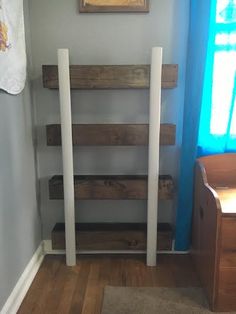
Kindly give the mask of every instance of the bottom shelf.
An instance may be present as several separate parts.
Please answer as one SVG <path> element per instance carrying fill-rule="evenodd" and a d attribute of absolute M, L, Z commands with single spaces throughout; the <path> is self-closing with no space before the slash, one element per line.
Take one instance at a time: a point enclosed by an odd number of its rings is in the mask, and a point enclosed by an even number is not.
<path fill-rule="evenodd" d="M 146 243 L 147 225 L 143 223 L 76 223 L 76 245 L 77 249 L 84 250 L 146 250 Z M 173 233 L 171 225 L 167 223 L 158 223 L 157 248 L 159 250 L 172 250 L 172 239 Z M 57 223 L 52 232 L 52 248 L 55 250 L 65 250 L 65 223 Z"/>

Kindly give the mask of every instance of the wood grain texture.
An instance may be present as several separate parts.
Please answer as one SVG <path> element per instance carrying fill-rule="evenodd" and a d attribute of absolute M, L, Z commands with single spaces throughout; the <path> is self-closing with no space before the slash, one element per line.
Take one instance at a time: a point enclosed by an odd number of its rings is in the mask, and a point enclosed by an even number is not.
<path fill-rule="evenodd" d="M 220 294 L 218 300 L 219 307 L 220 305 L 225 303 L 227 298 L 227 291 L 229 292 L 231 300 L 228 304 L 234 304 L 234 309 L 236 309 L 236 302 L 234 297 L 234 302 L 232 302 L 232 294 L 235 295 L 236 293 L 236 233 L 236 216 L 232 217 L 230 214 L 228 218 L 227 215 L 222 216 L 222 220 L 220 238 L 220 246 L 221 252 L 220 250 L 219 269 L 219 286 Z"/>
<path fill-rule="evenodd" d="M 220 258 L 219 263 L 219 265 L 220 269 L 227 268 L 235 268 L 236 266 L 236 258 L 235 249 L 229 249 L 227 250 L 221 250 Z"/>
<path fill-rule="evenodd" d="M 79 0 L 80 4 L 79 9 L 81 13 L 100 13 L 121 12 L 142 12 L 146 13 L 149 12 L 149 0 L 143 0 L 129 1 L 131 0 L 122 1 L 116 0 L 112 1 L 108 1 L 90 0 L 85 2 L 84 0 Z"/>
<path fill-rule="evenodd" d="M 197 163 L 195 173 L 195 187 L 193 220 L 192 235 L 192 254 L 194 262 L 203 286 L 207 294 L 211 308 L 214 309 L 216 296 L 217 274 L 215 263 L 218 257 L 217 241 L 218 237 L 218 229 L 220 209 L 218 207 L 219 203 L 216 203 L 215 198 L 216 193 L 204 183 L 204 170 L 201 164 Z"/>
<path fill-rule="evenodd" d="M 96 176 L 91 175 L 89 176 L 74 176 L 75 190 L 75 200 L 87 199 L 108 200 L 147 200 L 147 175 L 130 175 L 113 176 L 109 175 L 105 176 L 96 175 Z M 165 200 L 172 199 L 174 190 L 173 180 L 171 176 L 165 175 L 167 176 L 159 176 L 159 199 Z M 63 199 L 63 177 L 59 175 L 52 177 L 49 181 L 49 193 L 50 199 Z"/>
<path fill-rule="evenodd" d="M 70 68 L 71 88 L 74 89 L 146 89 L 150 87 L 150 65 L 78 65 L 71 65 Z M 162 88 L 173 88 L 177 86 L 178 72 L 178 65 L 165 64 L 162 69 Z M 58 89 L 58 67 L 55 65 L 42 65 L 43 79 L 43 85 L 45 88 Z"/>
<path fill-rule="evenodd" d="M 234 206 L 236 198 L 235 189 L 235 170 L 236 154 L 223 154 L 221 155 L 214 155 L 200 158 L 197 162 L 195 181 L 195 197 L 193 223 L 193 249 L 192 251 L 195 263 L 203 285 L 206 290 L 212 311 L 236 311 L 236 235 L 236 221 L 235 208 L 230 209 L 230 206 Z"/>
<path fill-rule="evenodd" d="M 141 146 L 148 145 L 148 140 L 149 128 L 148 124 L 79 124 L 81 125 L 75 124 L 72 126 L 73 140 L 73 145 L 90 146 L 90 145 L 103 146 Z M 172 124 L 161 124 L 160 133 L 160 145 L 175 145 L 176 130 L 176 126 Z M 52 125 L 47 125 L 46 129 L 47 143 L 48 146 L 61 146 L 61 126 L 58 124 L 54 124 Z"/>
<path fill-rule="evenodd" d="M 233 267 L 225 268 L 220 268 L 219 275 L 218 289 L 218 293 L 216 301 L 216 310 L 219 312 L 235 311 L 236 309 L 236 265 Z"/>
<path fill-rule="evenodd" d="M 103 297 L 103 290 L 106 285 L 120 286 L 145 287 L 184 287 L 199 286 L 199 282 L 194 270 L 191 259 L 188 255 L 158 255 L 158 267 L 146 267 L 145 256 L 78 256 L 76 267 L 66 267 L 64 256 L 59 256 L 47 255 L 26 296 L 17 314 L 27 314 L 31 313 L 38 314 L 50 314 L 100 314 Z M 63 279 L 58 286 L 58 276 Z M 53 310 L 53 306 L 57 300 L 57 304 Z"/>
<path fill-rule="evenodd" d="M 225 217 L 222 219 L 221 230 L 221 246 L 222 250 L 226 250 L 235 251 L 236 253 L 236 217 L 234 218 L 229 218 Z M 235 266 L 236 268 L 236 263 Z"/>
<path fill-rule="evenodd" d="M 228 154 L 222 154 L 203 157 L 199 159 L 201 163 L 204 167 L 207 177 L 207 181 L 211 186 L 215 188 L 224 187 L 228 187 L 232 186 L 236 187 L 236 155 L 235 153 L 232 153 Z"/>
<path fill-rule="evenodd" d="M 77 250 L 146 250 L 146 238 L 147 228 L 146 224 L 140 223 L 96 223 L 80 224 L 76 223 L 76 242 Z M 166 223 L 158 224 L 158 237 L 157 235 L 158 250 L 172 250 L 172 243 L 173 233 L 171 225 Z M 56 250 L 65 250 L 65 225 L 62 223 L 57 223 L 52 232 L 52 248 Z"/>

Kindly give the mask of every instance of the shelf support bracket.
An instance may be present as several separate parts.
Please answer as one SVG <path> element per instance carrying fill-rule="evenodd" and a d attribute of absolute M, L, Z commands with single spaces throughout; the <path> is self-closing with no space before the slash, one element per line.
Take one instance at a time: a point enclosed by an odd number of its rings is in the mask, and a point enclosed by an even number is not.
<path fill-rule="evenodd" d="M 71 99 L 70 80 L 69 57 L 69 49 L 58 49 L 58 64 L 59 86 L 60 103 L 61 125 L 62 147 L 63 170 L 64 202 L 65 224 L 66 252 L 66 260 L 67 266 L 76 266 L 76 253 L 75 230 L 75 211 L 74 188 L 73 154 L 72 133 Z"/>
<path fill-rule="evenodd" d="M 147 213 L 147 266 L 156 266 L 157 244 L 157 237 L 158 203 L 158 187 L 159 165 L 159 154 L 160 134 L 161 92 L 162 70 L 162 47 L 154 47 L 152 50 L 151 73 L 150 82 L 150 96 L 149 119 L 149 146 L 148 169 L 148 190 Z"/>

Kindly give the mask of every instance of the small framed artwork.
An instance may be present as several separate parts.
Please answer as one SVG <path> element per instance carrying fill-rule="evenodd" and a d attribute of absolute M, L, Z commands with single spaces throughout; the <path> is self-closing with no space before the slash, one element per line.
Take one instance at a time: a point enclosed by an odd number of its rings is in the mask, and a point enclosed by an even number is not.
<path fill-rule="evenodd" d="M 80 2 L 80 12 L 83 13 L 96 13 L 123 12 L 149 12 L 149 0 L 79 0 Z"/>

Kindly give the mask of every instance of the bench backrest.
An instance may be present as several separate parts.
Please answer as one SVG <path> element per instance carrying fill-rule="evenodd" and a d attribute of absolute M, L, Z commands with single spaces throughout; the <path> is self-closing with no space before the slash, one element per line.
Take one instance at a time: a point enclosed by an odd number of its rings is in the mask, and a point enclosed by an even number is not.
<path fill-rule="evenodd" d="M 198 161 L 202 164 L 205 169 L 208 184 L 210 185 L 219 186 L 236 186 L 236 153 L 228 153 L 224 154 L 221 154 L 208 156 L 199 158 Z"/>

